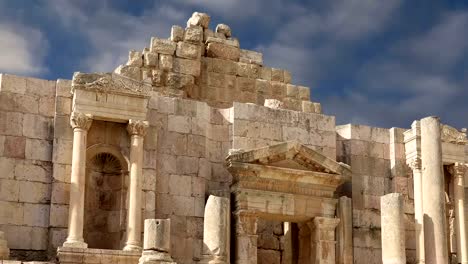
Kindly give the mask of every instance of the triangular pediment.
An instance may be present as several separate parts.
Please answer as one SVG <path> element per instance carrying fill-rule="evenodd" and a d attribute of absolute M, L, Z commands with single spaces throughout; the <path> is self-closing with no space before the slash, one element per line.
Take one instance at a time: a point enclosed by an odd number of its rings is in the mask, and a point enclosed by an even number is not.
<path fill-rule="evenodd" d="M 331 174 L 344 175 L 350 175 L 350 169 L 348 165 L 337 162 L 327 157 L 318 151 L 310 148 L 295 141 L 292 141 L 255 149 L 245 150 L 241 150 L 233 152 L 227 157 L 227 162 L 234 162 L 266 165 L 276 167 L 319 172 Z"/>

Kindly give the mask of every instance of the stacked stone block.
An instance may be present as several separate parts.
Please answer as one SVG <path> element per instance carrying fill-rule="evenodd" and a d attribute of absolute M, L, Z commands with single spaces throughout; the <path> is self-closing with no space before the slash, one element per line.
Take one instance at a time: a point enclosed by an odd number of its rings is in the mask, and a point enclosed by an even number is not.
<path fill-rule="evenodd" d="M 270 221 L 262 219 L 259 219 L 257 229 L 258 238 L 257 245 L 257 260 L 259 264 L 281 264 L 284 257 L 284 240 L 283 223 L 276 221 Z"/>
<path fill-rule="evenodd" d="M 52 137 L 55 100 L 55 82 L 2 74 L 0 78 L 0 212 L 0 230 L 4 232 L 9 246 L 12 250 L 11 254 L 12 258 L 16 257 L 45 259 L 47 248 L 52 175 Z"/>
<path fill-rule="evenodd" d="M 378 263 L 382 260 L 380 209 L 380 196 L 394 192 L 402 193 L 404 200 L 407 259 L 410 261 L 415 259 L 414 218 L 414 210 L 413 199 L 408 188 L 413 180 L 407 176 L 408 169 L 405 165 L 405 158 L 403 140 L 403 129 L 396 128 L 388 129 L 357 125 L 336 126 L 337 136 L 337 160 L 350 165 L 353 173 L 351 187 L 344 190 L 344 194 L 352 196 L 353 216 L 353 232 L 354 262 L 359 263 L 363 262 Z"/>

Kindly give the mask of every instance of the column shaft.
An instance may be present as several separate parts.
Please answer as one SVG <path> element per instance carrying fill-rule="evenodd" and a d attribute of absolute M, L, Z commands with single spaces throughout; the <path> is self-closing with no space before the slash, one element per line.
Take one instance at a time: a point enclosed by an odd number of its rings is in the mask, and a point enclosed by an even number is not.
<path fill-rule="evenodd" d="M 422 181 L 421 162 L 421 158 L 415 158 L 410 165 L 413 171 L 413 176 L 414 198 L 415 220 L 416 244 L 416 255 L 418 263 L 425 263 L 424 233 L 423 222 L 423 210 L 422 206 L 423 200 Z"/>
<path fill-rule="evenodd" d="M 353 242 L 352 231 L 353 227 L 352 220 L 352 199 L 345 196 L 339 197 L 339 202 L 337 210 L 337 217 L 341 220 L 337 228 L 337 242 L 338 240 L 337 249 L 337 257 L 338 255 L 337 263 L 342 264 L 353 264 Z"/>
<path fill-rule="evenodd" d="M 404 214 L 403 205 L 403 198 L 401 194 L 397 193 L 391 193 L 381 197 L 381 230 L 382 252 L 382 258 L 383 264 L 406 264 L 405 239 Z"/>
<path fill-rule="evenodd" d="M 87 131 L 91 125 L 92 120 L 92 116 L 79 113 L 73 112 L 70 118 L 70 122 L 74 132 L 73 144 L 71 176 L 70 191 L 69 213 L 68 226 L 68 236 L 63 245 L 65 247 L 73 247 L 86 248 L 87 246 L 83 238 L 84 210 L 85 184 L 86 159 Z"/>
<path fill-rule="evenodd" d="M 244 213 L 237 213 L 235 216 L 235 227 L 236 231 L 235 244 L 235 264 L 257 264 L 257 225 L 257 220 L 256 216 Z"/>
<path fill-rule="evenodd" d="M 468 257 L 466 235 L 465 219 L 464 202 L 465 192 L 464 188 L 465 164 L 456 163 L 453 167 L 453 176 L 455 203 L 456 234 L 457 240 L 457 253 L 458 263 L 462 263 L 464 264 L 468 263 Z"/>
<path fill-rule="evenodd" d="M 421 120 L 421 148 L 422 176 L 423 204 L 424 220 L 423 224 L 424 228 L 425 254 L 425 259 L 427 264 L 448 264 L 447 234 L 446 230 L 445 205 L 444 178 L 443 170 L 441 142 L 440 123 L 438 117 L 428 117 Z"/>
<path fill-rule="evenodd" d="M 130 175 L 129 198 L 127 222 L 127 239 L 124 250 L 141 250 L 142 213 L 141 206 L 142 189 L 143 159 L 143 142 L 148 124 L 146 121 L 142 121 L 130 120 L 127 129 L 131 136 L 130 157 Z"/>
<path fill-rule="evenodd" d="M 341 220 L 337 218 L 315 217 L 313 221 L 308 223 L 309 227 L 311 230 L 311 263 L 316 264 L 336 264 L 335 259 L 336 259 L 335 252 L 336 243 L 335 238 L 335 229 Z"/>

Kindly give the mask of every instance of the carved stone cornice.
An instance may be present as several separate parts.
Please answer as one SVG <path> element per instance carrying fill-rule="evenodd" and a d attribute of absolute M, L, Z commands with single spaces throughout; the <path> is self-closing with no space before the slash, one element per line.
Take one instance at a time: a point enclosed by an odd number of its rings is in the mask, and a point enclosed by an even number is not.
<path fill-rule="evenodd" d="M 409 165 L 409 166 L 413 171 L 416 170 L 420 170 L 422 169 L 422 165 L 421 160 L 419 157 L 416 157 L 412 159 Z"/>
<path fill-rule="evenodd" d="M 143 82 L 134 80 L 117 74 L 111 73 L 84 73 L 76 72 L 73 77 L 72 84 L 72 94 L 75 89 L 92 90 L 101 93 L 110 93 L 127 95 L 143 97 L 149 97 L 152 87 L 150 84 Z"/>
<path fill-rule="evenodd" d="M 92 124 L 93 116 L 89 114 L 86 114 L 78 112 L 72 112 L 71 116 L 70 117 L 70 125 L 71 125 L 73 129 L 77 128 L 79 129 L 88 130 Z"/>
<path fill-rule="evenodd" d="M 467 132 L 466 128 L 461 129 L 460 131 L 453 127 L 446 125 L 442 125 L 441 128 L 441 140 L 444 142 L 457 144 L 461 144 L 463 145 L 468 143 L 467 135 L 466 132 Z"/>
<path fill-rule="evenodd" d="M 149 126 L 149 125 L 148 121 L 136 120 L 130 119 L 127 128 L 127 130 L 130 135 L 136 135 L 144 137 L 146 135 L 147 129 Z"/>

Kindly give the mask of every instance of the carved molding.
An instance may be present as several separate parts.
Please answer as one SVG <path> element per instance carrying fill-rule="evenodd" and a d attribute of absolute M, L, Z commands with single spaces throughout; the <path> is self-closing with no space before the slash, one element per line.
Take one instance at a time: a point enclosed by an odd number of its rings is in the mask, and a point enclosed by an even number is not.
<path fill-rule="evenodd" d="M 444 142 L 459 144 L 467 144 L 468 142 L 467 136 L 466 132 L 467 132 L 466 128 L 461 129 L 460 131 L 453 127 L 446 125 L 442 125 L 441 128 L 441 140 Z"/>
<path fill-rule="evenodd" d="M 71 116 L 70 117 L 70 125 L 71 125 L 73 129 L 77 128 L 85 130 L 88 130 L 92 124 L 93 116 L 89 114 L 86 114 L 78 112 L 72 112 Z"/>
<path fill-rule="evenodd" d="M 422 169 L 422 165 L 421 160 L 419 157 L 416 157 L 411 160 L 409 165 L 410 167 L 413 171 L 416 170 L 420 170 Z"/>
<path fill-rule="evenodd" d="M 130 119 L 127 128 L 127 130 L 130 135 L 137 135 L 142 136 L 144 137 L 146 135 L 147 129 L 149 126 L 149 125 L 148 121 L 136 120 Z"/>
<path fill-rule="evenodd" d="M 453 164 L 455 165 L 450 166 L 450 174 L 451 172 L 454 177 L 464 177 L 466 170 L 467 170 L 466 165 L 466 164 L 457 162 L 457 163 Z"/>
<path fill-rule="evenodd" d="M 73 77 L 72 84 L 72 93 L 75 89 L 92 90 L 101 93 L 112 93 L 136 96 L 148 97 L 152 89 L 151 85 L 144 82 L 137 81 L 117 74 L 111 73 L 91 73 L 91 74 L 76 72 Z"/>

